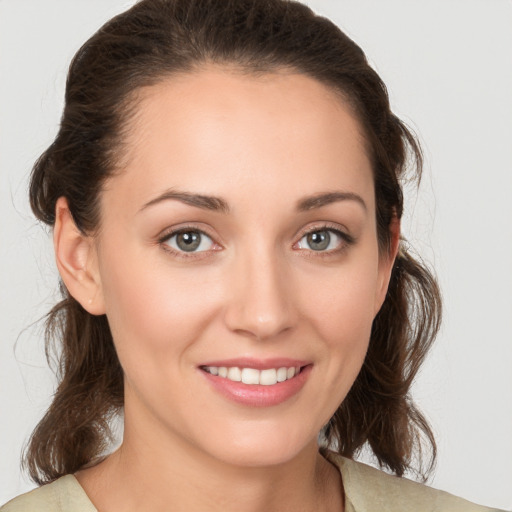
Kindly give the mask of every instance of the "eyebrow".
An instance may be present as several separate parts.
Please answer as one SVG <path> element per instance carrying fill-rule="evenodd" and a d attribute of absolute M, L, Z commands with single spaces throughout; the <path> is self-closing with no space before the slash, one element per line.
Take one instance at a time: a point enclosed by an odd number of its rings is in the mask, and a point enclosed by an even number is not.
<path fill-rule="evenodd" d="M 224 199 L 217 197 L 198 194 L 182 191 L 168 190 L 145 204 L 140 211 L 144 210 L 149 207 L 161 202 L 169 200 L 176 200 L 186 204 L 207 210 L 217 211 L 228 214 L 230 209 L 228 204 Z"/>
<path fill-rule="evenodd" d="M 148 202 L 144 204 L 140 211 L 144 210 L 149 207 L 164 201 L 171 200 L 176 200 L 192 206 L 207 210 L 215 211 L 226 214 L 231 210 L 227 201 L 219 197 L 203 195 L 189 192 L 172 190 L 168 190 Z M 354 201 L 358 203 L 367 211 L 367 207 L 365 202 L 362 197 L 355 193 L 342 191 L 332 191 L 308 196 L 299 200 L 296 204 L 297 211 L 302 212 L 323 207 L 336 202 L 345 201 Z"/>
<path fill-rule="evenodd" d="M 332 191 L 334 192 L 329 192 L 317 194 L 302 199 L 297 202 L 297 210 L 302 212 L 322 207 L 336 202 L 345 201 L 354 201 L 360 204 L 366 212 L 367 210 L 367 205 L 361 196 L 352 192 L 338 191 Z"/>

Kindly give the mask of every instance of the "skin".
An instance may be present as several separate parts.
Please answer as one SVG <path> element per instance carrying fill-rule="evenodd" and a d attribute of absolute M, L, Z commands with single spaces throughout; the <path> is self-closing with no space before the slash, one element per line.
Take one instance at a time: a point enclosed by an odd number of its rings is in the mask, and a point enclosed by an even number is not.
<path fill-rule="evenodd" d="M 359 372 L 366 353 L 372 322 L 384 299 L 398 242 L 398 224 L 394 223 L 390 253 L 378 254 L 373 177 L 359 124 L 346 104 L 326 86 L 307 76 L 285 71 L 255 76 L 213 66 L 200 71 L 168 79 L 144 91 L 126 143 L 122 170 L 107 182 L 101 198 L 101 229 L 95 237 L 82 236 L 73 224 L 65 199 L 59 198 L 54 236 L 58 267 L 71 294 L 92 314 L 107 314 L 125 377 L 125 432 L 122 447 L 97 466 L 78 472 L 77 478 L 99 511 L 149 510 L 340 511 L 343 507 L 342 483 L 338 471 L 317 453 L 317 434 L 343 400 Z M 309 361 L 313 367 L 303 388 L 291 399 L 272 407 L 251 407 L 228 400 L 209 385 L 198 367 L 205 362 L 236 357 L 289 357 Z M 154 200 L 170 190 L 219 197 L 228 204 L 229 212 L 200 208 L 176 199 Z M 176 238 L 165 237 L 170 229 L 186 227 L 207 233 L 198 253 L 176 252 Z M 307 197 L 340 190 L 361 199 L 346 198 L 299 212 L 296 204 Z M 304 235 L 335 228 L 345 235 L 331 234 L 329 250 L 313 250 Z"/>

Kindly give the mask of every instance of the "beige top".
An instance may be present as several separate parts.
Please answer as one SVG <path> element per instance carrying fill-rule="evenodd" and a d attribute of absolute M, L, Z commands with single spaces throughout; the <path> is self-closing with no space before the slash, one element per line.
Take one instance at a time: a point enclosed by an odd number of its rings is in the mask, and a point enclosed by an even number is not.
<path fill-rule="evenodd" d="M 389 475 L 365 464 L 347 459 L 331 453 L 327 456 L 331 462 L 338 467 L 341 473 L 345 492 L 345 512 L 489 512 L 498 510 L 479 506 L 445 492 L 433 489 L 413 481 Z M 0 508 L 0 512 L 98 512 L 73 474 L 68 475 L 16 498 Z"/>

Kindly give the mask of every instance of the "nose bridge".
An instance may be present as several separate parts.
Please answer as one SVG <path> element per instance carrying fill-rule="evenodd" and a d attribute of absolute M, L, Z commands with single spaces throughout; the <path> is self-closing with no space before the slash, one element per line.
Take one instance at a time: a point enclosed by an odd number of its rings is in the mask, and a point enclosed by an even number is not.
<path fill-rule="evenodd" d="M 286 261 L 270 244 L 259 243 L 240 250 L 233 267 L 231 279 L 232 287 L 226 313 L 226 322 L 231 330 L 245 333 L 259 339 L 266 339 L 276 335 L 292 327 L 295 318 L 290 285 L 287 281 L 288 271 Z"/>

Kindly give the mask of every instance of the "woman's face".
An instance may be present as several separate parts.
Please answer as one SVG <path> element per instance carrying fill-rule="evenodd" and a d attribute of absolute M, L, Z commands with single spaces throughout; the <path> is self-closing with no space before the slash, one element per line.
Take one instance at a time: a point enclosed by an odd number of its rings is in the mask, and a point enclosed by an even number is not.
<path fill-rule="evenodd" d="M 125 377 L 125 443 L 136 432 L 161 446 L 168 443 L 232 463 L 255 466 L 285 462 L 316 442 L 316 436 L 345 397 L 360 369 L 367 349 L 372 322 L 384 298 L 392 262 L 390 257 L 379 257 L 372 173 L 359 125 L 345 104 L 328 88 L 307 76 L 283 72 L 254 76 L 214 67 L 170 79 L 146 90 L 130 127 L 123 170 L 107 182 L 102 197 L 102 228 L 94 246 L 100 290 L 95 300 L 103 302 Z"/>

